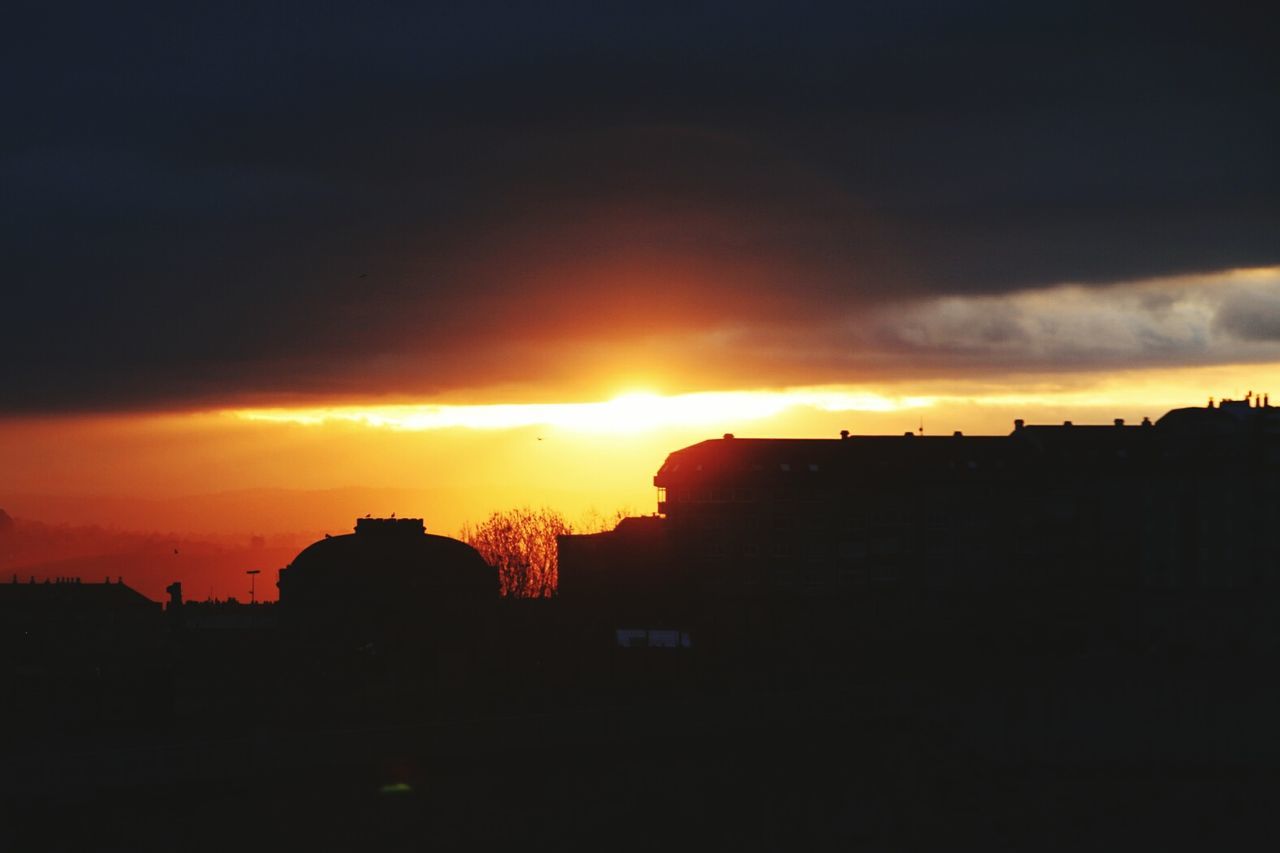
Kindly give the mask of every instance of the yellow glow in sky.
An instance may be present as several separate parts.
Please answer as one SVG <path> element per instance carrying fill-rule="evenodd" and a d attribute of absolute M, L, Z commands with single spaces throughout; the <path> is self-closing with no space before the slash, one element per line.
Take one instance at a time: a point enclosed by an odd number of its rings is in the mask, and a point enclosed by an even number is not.
<path fill-rule="evenodd" d="M 740 437 L 836 437 L 845 428 L 856 435 L 898 434 L 923 428 L 925 434 L 1007 434 L 1018 417 L 1030 423 L 1110 423 L 1113 418 L 1157 418 L 1173 407 L 1204 405 L 1208 397 L 1241 396 L 1249 389 L 1280 401 L 1280 363 L 1088 373 L 1032 374 L 991 379 L 952 379 L 663 395 L 637 392 L 597 402 L 468 404 L 336 401 L 324 405 L 12 420 L 0 426 L 0 506 L 16 517 L 140 530 L 239 533 L 335 532 L 349 528 L 352 519 L 370 512 L 423 515 L 432 531 L 451 532 L 496 510 L 519 505 L 556 507 L 575 520 L 590 510 L 652 512 L 652 477 L 670 451 L 731 432 Z"/>
<path fill-rule="evenodd" d="M 1176 406 L 1203 405 L 1209 396 L 1241 396 L 1248 390 L 1280 389 L 1280 366 L 1268 364 L 1121 371 L 1102 376 L 1063 374 L 1013 378 L 1001 383 L 955 380 L 938 380 L 875 386 L 823 386 L 660 395 L 652 392 L 630 392 L 606 401 L 563 403 L 333 405 L 236 409 L 222 413 L 238 421 L 311 426 L 331 424 L 405 431 L 464 429 L 487 431 L 539 428 L 604 435 L 630 435 L 674 428 L 704 428 L 709 437 L 799 413 L 903 414 L 928 410 L 945 417 L 961 410 L 1052 409 L 1090 410 L 1111 407 L 1128 412 L 1136 407 L 1153 418 Z M 1003 431 L 1005 416 L 1001 413 L 996 432 Z"/>
<path fill-rule="evenodd" d="M 336 422 L 411 431 L 456 428 L 492 430 L 545 426 L 580 432 L 628 434 L 666 427 L 712 426 L 763 420 L 800 406 L 831 412 L 848 411 L 881 412 L 932 405 L 931 397 L 895 397 L 859 390 L 820 388 L 804 388 L 778 391 L 705 392 L 665 396 L 647 392 L 632 392 L 601 402 L 545 404 L 449 405 L 399 405 L 242 409 L 230 413 L 243 420 L 314 425 Z"/>

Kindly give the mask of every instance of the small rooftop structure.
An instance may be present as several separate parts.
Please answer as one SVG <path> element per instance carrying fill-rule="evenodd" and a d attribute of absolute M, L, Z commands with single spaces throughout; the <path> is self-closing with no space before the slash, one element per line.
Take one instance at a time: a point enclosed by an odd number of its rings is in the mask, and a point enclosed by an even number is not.
<path fill-rule="evenodd" d="M 366 517 L 357 519 L 354 532 L 359 535 L 376 536 L 404 536 L 411 537 L 426 534 L 424 520 L 420 518 L 397 518 L 393 516 L 388 518 L 376 517 Z"/>

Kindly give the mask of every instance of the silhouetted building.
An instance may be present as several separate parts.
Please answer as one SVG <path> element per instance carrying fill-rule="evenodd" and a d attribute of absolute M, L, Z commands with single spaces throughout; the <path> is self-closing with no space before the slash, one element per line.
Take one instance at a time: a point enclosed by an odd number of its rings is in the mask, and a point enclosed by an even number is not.
<path fill-rule="evenodd" d="M 21 580 L 15 573 L 7 584 L 0 584 L 0 622 L 8 629 L 24 631 L 48 629 L 52 626 L 64 635 L 79 630 L 98 633 L 107 633 L 141 624 L 148 626 L 157 624 L 161 613 L 161 606 L 120 581 L 113 582 L 107 577 L 103 583 L 85 583 L 78 577 Z"/>
<path fill-rule="evenodd" d="M 849 436 L 833 439 L 743 439 L 727 435 L 670 453 L 653 480 L 658 489 L 658 516 L 647 520 L 642 542 L 626 521 L 610 534 L 562 537 L 559 569 L 563 596 L 726 596 L 827 594 L 875 586 L 947 589 L 1064 586 L 1236 586 L 1275 582 L 1280 570 L 1262 535 L 1280 524 L 1280 410 L 1253 398 L 1170 412 L 1156 424 L 1026 425 L 1020 420 L 1006 436 Z"/>
<path fill-rule="evenodd" d="M 40 727 L 59 727 L 149 717 L 160 709 L 155 692 L 161 681 L 164 632 L 161 606 L 121 582 L 84 583 L 77 577 L 37 580 L 30 578 L 0 584 L 0 682 L 5 683 L 6 697 L 0 708 L 0 719 Z"/>
<path fill-rule="evenodd" d="M 119 580 L 113 582 L 108 578 L 102 583 L 83 583 L 80 578 L 70 577 L 39 580 L 32 578 L 21 580 L 15 574 L 9 583 L 0 584 L 0 658 L 12 661 L 57 661 L 57 667 L 98 660 L 157 642 L 162 634 L 163 621 L 161 605 L 152 601 Z"/>
<path fill-rule="evenodd" d="M 658 516 L 624 518 L 610 531 L 588 534 L 560 536 L 558 540 L 558 559 L 560 570 L 558 593 L 571 599 L 598 598 L 608 593 L 610 587 L 620 584 L 634 591 L 652 585 L 655 577 L 674 568 L 674 563 L 665 556 L 667 525 L 664 519 Z M 583 566 L 609 566 L 608 572 L 576 571 Z M 666 589 L 677 582 L 677 578 L 664 576 L 659 588 Z"/>
<path fill-rule="evenodd" d="M 470 606 L 489 604 L 498 597 L 497 574 L 472 547 L 458 540 L 426 533 L 421 519 L 359 518 L 353 534 L 328 537 L 305 548 L 279 575 L 279 605 L 283 624 L 337 630 L 347 626 L 387 628 L 425 626 L 432 622 L 451 621 Z"/>

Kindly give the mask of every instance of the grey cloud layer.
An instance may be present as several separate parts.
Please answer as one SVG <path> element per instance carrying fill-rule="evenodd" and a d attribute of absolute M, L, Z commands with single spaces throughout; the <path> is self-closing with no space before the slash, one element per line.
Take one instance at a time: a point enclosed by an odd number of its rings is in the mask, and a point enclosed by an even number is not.
<path fill-rule="evenodd" d="M 790 375 L 808 375 L 815 381 L 837 381 L 843 376 L 947 376 L 1143 368 L 1280 361 L 1280 269 L 1276 268 L 1165 278 L 1101 286 L 1066 285 L 991 295 L 942 296 L 881 304 L 849 316 L 830 317 L 804 328 L 784 330 L 774 326 L 746 326 L 684 340 L 685 358 L 707 363 L 746 354 L 756 371 L 774 381 Z"/>
<path fill-rule="evenodd" d="M 999 296 L 946 298 L 928 301 L 877 319 L 874 338 L 899 352 L 923 355 L 932 353 L 1009 367 L 1104 367 L 1243 362 L 1280 357 L 1280 268 L 1213 275 L 1184 277 L 1091 288 L 1064 286 Z"/>

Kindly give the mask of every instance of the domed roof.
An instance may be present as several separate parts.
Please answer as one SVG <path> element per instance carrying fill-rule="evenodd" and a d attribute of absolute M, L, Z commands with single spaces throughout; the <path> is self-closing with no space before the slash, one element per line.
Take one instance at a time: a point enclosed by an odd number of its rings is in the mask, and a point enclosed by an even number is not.
<path fill-rule="evenodd" d="M 487 564 L 476 550 L 460 540 L 424 533 L 420 519 L 360 519 L 355 533 L 325 538 L 305 548 L 281 574 L 281 602 L 309 598 L 322 589 L 329 593 L 341 589 L 344 595 L 358 595 L 361 589 L 377 588 L 388 594 L 401 595 L 417 592 L 451 597 L 497 597 L 498 584 L 496 570 Z"/>

